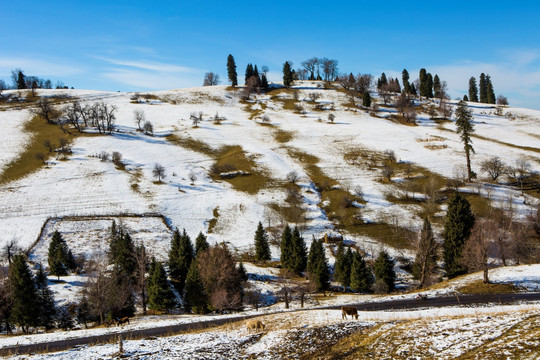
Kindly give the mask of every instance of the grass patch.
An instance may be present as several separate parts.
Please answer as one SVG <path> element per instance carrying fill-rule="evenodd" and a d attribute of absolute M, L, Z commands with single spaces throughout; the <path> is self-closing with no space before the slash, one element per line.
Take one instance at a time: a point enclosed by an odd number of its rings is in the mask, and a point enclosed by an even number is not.
<path fill-rule="evenodd" d="M 305 210 L 299 206 L 289 205 L 282 205 L 274 202 L 269 204 L 269 207 L 278 213 L 288 223 L 298 224 L 305 222 Z"/>
<path fill-rule="evenodd" d="M 286 97 L 278 96 L 276 96 L 275 95 L 271 97 L 271 100 L 275 102 L 280 102 L 282 105 L 284 110 L 287 110 L 295 112 L 297 108 L 294 106 L 300 102 L 295 99 Z"/>
<path fill-rule="evenodd" d="M 245 105 L 244 110 L 250 114 L 249 117 L 250 120 L 253 120 L 263 115 L 264 113 L 264 109 L 266 108 L 266 104 L 265 103 L 263 107 L 261 103 L 261 108 L 259 109 L 253 109 L 253 103 L 245 102 L 244 103 Z"/>
<path fill-rule="evenodd" d="M 275 131 L 274 130 L 273 135 L 275 140 L 280 143 L 286 143 L 292 140 L 294 136 L 292 132 L 280 129 Z"/>
<path fill-rule="evenodd" d="M 204 154 L 208 156 L 213 157 L 217 154 L 218 151 L 214 149 L 204 142 L 199 140 L 194 139 L 190 137 L 182 137 L 172 134 L 167 136 L 168 141 L 175 144 L 187 149 Z"/>
<path fill-rule="evenodd" d="M 470 283 L 462 287 L 457 290 L 464 294 L 510 294 L 519 292 L 519 288 L 512 284 L 498 284 L 490 283 L 486 284 L 479 280 Z"/>
<path fill-rule="evenodd" d="M 394 122 L 402 125 L 411 126 L 417 126 L 419 125 L 415 122 L 417 121 L 408 121 L 404 116 L 391 114 L 388 118 L 388 119 L 393 121 Z"/>
<path fill-rule="evenodd" d="M 31 138 L 23 152 L 14 160 L 7 164 L 0 176 L 0 184 L 20 179 L 38 170 L 47 164 L 45 162 L 58 153 L 50 152 L 43 144 L 48 139 L 53 145 L 55 149 L 59 147 L 58 143 L 58 139 L 62 138 L 67 139 L 70 144 L 76 136 L 94 136 L 90 134 L 78 133 L 66 134 L 59 126 L 48 124 L 38 116 L 34 116 L 31 120 L 26 123 L 24 127 L 25 132 L 32 134 Z M 44 154 L 44 161 L 35 157 L 38 152 Z"/>
<path fill-rule="evenodd" d="M 216 225 L 219 218 L 219 207 L 215 207 L 213 210 L 213 218 L 209 221 L 208 232 L 208 233 L 212 233 L 214 230 Z"/>

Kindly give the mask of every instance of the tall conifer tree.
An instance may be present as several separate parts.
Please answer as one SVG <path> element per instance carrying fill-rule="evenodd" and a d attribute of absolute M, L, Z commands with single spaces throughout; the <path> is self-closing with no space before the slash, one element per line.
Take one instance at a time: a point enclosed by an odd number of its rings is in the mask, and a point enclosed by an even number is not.
<path fill-rule="evenodd" d="M 12 321 L 20 326 L 25 334 L 30 326 L 36 326 L 38 318 L 35 312 L 37 308 L 37 293 L 35 283 L 31 272 L 28 266 L 24 255 L 13 255 L 12 262 L 9 271 L 9 278 L 12 295 L 12 306 L 10 316 Z"/>
<path fill-rule="evenodd" d="M 284 64 L 283 69 L 283 83 L 285 87 L 289 87 L 292 85 L 293 81 L 293 76 L 292 72 L 291 67 L 288 61 L 287 60 Z"/>
<path fill-rule="evenodd" d="M 281 259 L 280 257 L 282 268 L 293 270 L 293 252 L 292 233 L 288 224 L 286 226 L 282 234 L 281 245 Z"/>
<path fill-rule="evenodd" d="M 478 102 L 478 90 L 476 80 L 473 76 L 469 80 L 469 92 L 468 90 L 469 95 L 468 97 L 469 101 L 474 102 Z"/>
<path fill-rule="evenodd" d="M 41 264 L 38 264 L 38 270 L 35 278 L 36 282 L 37 298 L 37 318 L 38 316 L 37 324 L 44 327 L 48 330 L 53 328 L 56 311 L 53 294 L 48 286 L 48 280 L 46 275 Z"/>
<path fill-rule="evenodd" d="M 207 250 L 209 247 L 209 245 L 207 241 L 207 237 L 201 232 L 200 232 L 195 241 L 195 252 L 196 256 L 200 254 L 203 251 Z"/>
<path fill-rule="evenodd" d="M 387 285 L 389 293 L 390 292 L 395 290 L 395 283 L 396 275 L 394 269 L 394 261 L 392 260 L 387 252 L 383 250 L 379 255 L 375 261 L 374 270 L 376 278 L 381 280 Z"/>
<path fill-rule="evenodd" d="M 486 79 L 486 75 L 483 73 L 481 73 L 479 83 L 479 89 L 480 97 L 479 99 L 481 103 L 487 103 L 488 101 L 487 84 Z"/>
<path fill-rule="evenodd" d="M 166 273 L 163 265 L 154 258 L 153 259 L 150 268 L 152 272 L 149 274 L 148 285 L 148 305 L 151 310 L 170 310 L 174 305 L 174 294 L 168 283 Z"/>
<path fill-rule="evenodd" d="M 307 261 L 307 250 L 305 242 L 297 226 L 296 225 L 292 233 L 293 255 L 293 271 L 298 274 L 301 274 L 306 269 Z"/>
<path fill-rule="evenodd" d="M 421 68 L 419 72 L 419 92 L 420 96 L 427 97 L 428 92 L 427 87 L 427 72 L 425 68 Z"/>
<path fill-rule="evenodd" d="M 231 54 L 228 55 L 227 64 L 227 69 L 229 81 L 230 81 L 232 86 L 234 87 L 238 85 L 237 75 L 236 66 L 234 58 Z"/>
<path fill-rule="evenodd" d="M 486 75 L 486 85 L 487 99 L 487 103 L 491 104 L 495 104 L 496 102 L 495 94 L 494 91 L 490 76 L 488 75 Z"/>
<path fill-rule="evenodd" d="M 182 293 L 184 288 L 186 278 L 189 268 L 194 257 L 194 250 L 190 238 L 184 229 L 181 236 L 177 228 L 172 238 L 171 249 L 169 255 L 169 266 L 170 276 L 173 281 L 173 283 L 179 293 Z"/>
<path fill-rule="evenodd" d="M 409 74 L 407 70 L 405 69 L 403 69 L 402 73 L 403 91 L 408 92 L 406 93 L 411 93 L 411 90 L 409 80 Z"/>
<path fill-rule="evenodd" d="M 267 261 L 271 260 L 271 256 L 267 233 L 263 227 L 262 222 L 259 222 L 257 229 L 255 233 L 254 241 L 255 249 L 255 259 L 258 261 Z"/>
<path fill-rule="evenodd" d="M 328 289 L 329 285 L 330 273 L 328 268 L 328 264 L 325 253 L 324 247 L 321 240 L 313 239 L 308 257 L 308 262 L 307 267 L 308 277 L 313 287 L 316 291 L 324 291 Z"/>
<path fill-rule="evenodd" d="M 457 106 L 455 114 L 456 118 L 456 123 L 457 131 L 463 143 L 466 156 L 466 161 L 468 177 L 468 181 L 470 182 L 472 177 L 471 162 L 470 157 L 472 151 L 474 154 L 474 149 L 472 145 L 471 136 L 474 131 L 474 126 L 472 122 L 472 115 L 468 107 L 464 101 L 460 101 Z"/>
<path fill-rule="evenodd" d="M 366 293 L 370 291 L 374 281 L 372 273 L 361 254 L 356 250 L 352 255 L 352 262 L 350 272 L 350 286 L 354 291 L 359 292 Z"/>
<path fill-rule="evenodd" d="M 187 275 L 184 294 L 184 304 L 185 308 L 191 310 L 197 314 L 201 314 L 206 312 L 208 307 L 208 300 L 207 295 L 205 291 L 204 286 L 199 273 L 197 261 L 195 259 L 191 264 Z"/>
<path fill-rule="evenodd" d="M 465 267 L 461 264 L 462 253 L 465 242 L 470 235 L 473 226 L 475 222 L 475 218 L 471 210 L 470 203 L 461 195 L 457 191 L 449 198 L 445 226 L 443 235 L 444 239 L 443 245 L 445 268 L 448 277 L 452 278 L 465 273 Z"/>

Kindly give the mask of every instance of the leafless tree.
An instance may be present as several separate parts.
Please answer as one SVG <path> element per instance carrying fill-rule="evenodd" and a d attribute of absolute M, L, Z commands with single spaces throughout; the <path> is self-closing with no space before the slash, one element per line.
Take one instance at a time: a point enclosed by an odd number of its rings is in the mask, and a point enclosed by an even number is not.
<path fill-rule="evenodd" d="M 267 65 L 263 65 L 261 68 L 262 73 L 266 76 L 269 71 L 269 67 Z"/>
<path fill-rule="evenodd" d="M 145 246 L 142 244 L 136 247 L 136 251 L 134 252 L 135 258 L 135 273 L 134 271 L 135 284 L 140 296 L 141 303 L 143 310 L 143 314 L 146 315 L 147 307 L 147 288 L 146 273 L 150 262 L 146 250 Z"/>
<path fill-rule="evenodd" d="M 35 153 L 34 158 L 39 161 L 40 161 L 45 164 L 46 163 L 45 159 L 45 155 L 41 152 L 37 152 L 39 153 Z"/>
<path fill-rule="evenodd" d="M 36 108 L 33 108 L 31 111 L 33 114 L 38 116 L 45 120 L 49 124 L 53 124 L 58 121 L 61 115 L 61 111 L 56 108 L 53 103 L 49 98 L 45 97 L 39 100 L 36 105 Z"/>
<path fill-rule="evenodd" d="M 76 128 L 78 132 L 82 132 L 84 128 L 84 123 L 81 122 L 81 107 L 78 101 L 74 101 L 72 104 L 65 106 L 62 112 L 64 113 L 67 118 L 68 122 L 72 124 L 72 126 Z"/>
<path fill-rule="evenodd" d="M 199 112 L 197 113 L 192 113 L 190 114 L 190 118 L 194 127 L 198 127 L 198 125 L 203 119 L 203 112 Z"/>
<path fill-rule="evenodd" d="M 150 121 L 146 121 L 143 126 L 143 131 L 144 129 L 145 134 L 149 135 L 153 135 L 153 125 Z"/>
<path fill-rule="evenodd" d="M 491 219 L 481 218 L 475 224 L 468 239 L 466 241 L 463 250 L 462 262 L 471 271 L 483 271 L 483 283 L 489 283 L 489 276 L 488 272 L 491 265 L 490 260 L 490 256 L 495 248 L 494 241 L 497 235 L 497 226 Z"/>
<path fill-rule="evenodd" d="M 334 81 L 337 76 L 338 65 L 338 61 L 333 59 L 330 59 L 324 58 L 319 60 L 319 62 L 322 66 L 325 81 Z"/>
<path fill-rule="evenodd" d="M 498 105 L 507 106 L 509 104 L 508 101 L 508 100 L 504 95 L 500 94 L 497 97 L 497 103 Z"/>
<path fill-rule="evenodd" d="M 531 170 L 531 164 L 523 155 L 516 160 L 516 165 L 513 169 L 514 177 L 519 181 L 522 195 L 524 194 L 523 182 L 524 180 L 529 174 Z"/>
<path fill-rule="evenodd" d="M 452 109 L 449 103 L 446 99 L 441 99 L 439 107 L 439 111 L 442 117 L 448 119 L 452 114 Z"/>
<path fill-rule="evenodd" d="M 219 78 L 219 74 L 212 72 L 206 72 L 204 76 L 203 86 L 211 86 L 218 85 L 220 81 Z"/>
<path fill-rule="evenodd" d="M 88 278 L 85 288 L 83 292 L 87 299 L 90 305 L 91 314 L 99 318 L 99 324 L 103 323 L 105 319 L 105 315 L 108 309 L 107 299 L 113 288 L 111 285 L 111 278 L 106 274 L 104 270 L 100 267 L 95 273 Z M 119 289 L 114 289 L 116 292 Z"/>
<path fill-rule="evenodd" d="M 295 184 L 299 179 L 300 178 L 298 173 L 297 172 L 293 170 L 287 174 L 287 179 L 290 183 Z"/>
<path fill-rule="evenodd" d="M 383 176 L 387 178 L 388 181 L 390 181 L 395 172 L 395 168 L 394 165 L 388 162 L 383 165 L 382 172 Z"/>
<path fill-rule="evenodd" d="M 319 59 L 315 57 L 314 57 L 302 62 L 301 65 L 309 74 L 309 79 L 314 79 L 316 78 L 315 73 L 316 68 L 317 68 L 319 63 Z"/>
<path fill-rule="evenodd" d="M 50 151 L 48 152 L 53 152 L 54 149 L 50 140 L 48 139 L 47 139 L 43 141 L 43 146 L 47 148 Z"/>
<path fill-rule="evenodd" d="M 333 123 L 335 119 L 335 115 L 331 113 L 329 114 L 328 115 L 328 120 L 329 122 Z"/>
<path fill-rule="evenodd" d="M 243 101 L 248 100 L 251 96 L 251 94 L 257 92 L 259 84 L 258 82 L 258 78 L 255 76 L 253 76 L 248 79 L 247 79 L 246 83 L 241 92 L 241 97 Z"/>
<path fill-rule="evenodd" d="M 312 102 L 316 102 L 321 96 L 321 94 L 317 92 L 309 92 L 307 98 Z"/>
<path fill-rule="evenodd" d="M 506 166 L 502 160 L 497 156 L 491 156 L 489 159 L 482 161 L 481 166 L 481 170 L 488 173 L 492 180 L 496 181 L 498 177 L 504 173 L 506 169 Z"/>
<path fill-rule="evenodd" d="M 162 183 L 161 182 L 161 179 L 166 177 L 165 170 L 165 168 L 161 165 L 157 163 L 156 163 L 154 167 L 152 172 L 154 177 L 158 178 L 158 182 Z"/>
<path fill-rule="evenodd" d="M 134 110 L 133 115 L 134 113 L 134 121 L 138 127 L 139 132 L 140 131 L 143 131 L 141 125 L 145 123 L 145 120 L 146 118 L 144 110 L 136 109 L 138 110 Z"/>
<path fill-rule="evenodd" d="M 191 170 L 189 174 L 188 175 L 188 176 L 190 180 L 192 185 L 194 185 L 195 182 L 197 178 L 196 174 L 192 171 Z"/>
<path fill-rule="evenodd" d="M 271 120 L 270 121 L 270 117 L 266 114 L 265 114 L 261 117 L 261 121 L 266 124 L 269 124 Z"/>
<path fill-rule="evenodd" d="M 437 265 L 437 258 L 439 246 L 435 239 L 430 223 L 428 219 L 424 219 L 424 223 L 423 228 L 419 235 L 417 240 L 414 244 L 414 249 L 416 253 L 414 267 L 414 271 L 420 282 L 419 287 L 422 288 L 429 284 L 430 277 L 433 275 Z"/>
<path fill-rule="evenodd" d="M 370 74 L 357 74 L 356 79 L 355 86 L 355 90 L 360 93 L 363 94 L 368 91 L 372 84 L 373 80 L 373 76 Z"/>
<path fill-rule="evenodd" d="M 98 156 L 101 160 L 101 161 L 106 162 L 109 158 L 109 153 L 105 151 L 101 151 Z"/>
<path fill-rule="evenodd" d="M 402 116 L 406 117 L 406 112 L 407 112 L 412 108 L 413 110 L 414 106 L 413 100 L 410 94 L 403 92 L 397 99 L 395 105 L 398 110 L 402 115 Z"/>
<path fill-rule="evenodd" d="M 219 125 L 224 121 L 226 120 L 226 117 L 224 116 L 220 116 L 218 112 L 216 112 L 216 113 L 213 119 L 214 119 L 214 124 Z"/>

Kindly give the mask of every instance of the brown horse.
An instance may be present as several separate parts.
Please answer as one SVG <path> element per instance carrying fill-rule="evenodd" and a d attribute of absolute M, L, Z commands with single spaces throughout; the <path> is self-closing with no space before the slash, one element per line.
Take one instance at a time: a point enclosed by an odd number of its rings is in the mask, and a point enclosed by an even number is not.
<path fill-rule="evenodd" d="M 126 323 L 130 324 L 129 319 L 129 317 L 125 317 L 121 318 L 117 318 L 116 321 L 116 325 L 118 326 L 122 325 Z"/>
<path fill-rule="evenodd" d="M 251 332 L 251 330 L 253 330 L 258 331 L 256 330 L 264 331 L 265 325 L 259 320 L 248 320 L 246 324 L 246 326 L 249 332 Z"/>
<path fill-rule="evenodd" d="M 349 315 L 357 320 L 358 320 L 358 313 L 356 308 L 348 306 L 343 306 L 341 307 L 342 313 L 342 319 L 347 319 L 347 315 Z"/>

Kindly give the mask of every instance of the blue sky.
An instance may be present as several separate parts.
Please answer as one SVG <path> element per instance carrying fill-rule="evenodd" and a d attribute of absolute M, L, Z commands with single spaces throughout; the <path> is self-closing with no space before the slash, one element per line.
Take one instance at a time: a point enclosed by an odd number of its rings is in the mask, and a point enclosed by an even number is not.
<path fill-rule="evenodd" d="M 4 1 L 1 8 L 2 28 L 0 35 L 0 78 L 10 82 L 11 69 L 22 68 L 26 74 L 63 81 L 67 85 L 77 88 L 130 91 L 153 90 L 200 86 L 205 72 L 216 71 L 226 84 L 226 59 L 229 52 L 235 57 L 241 79 L 247 63 L 270 66 L 270 80 L 280 81 L 283 61 L 291 60 L 297 68 L 302 61 L 313 56 L 338 59 L 340 72 L 400 75 L 402 69 L 407 67 L 412 79 L 418 78 L 418 70 L 422 67 L 446 80 L 452 97 L 462 96 L 466 92 L 470 76 L 478 77 L 481 72 L 490 73 L 496 93 L 507 95 L 511 104 L 540 109 L 540 1 L 459 1 L 445 2 L 423 1 L 273 1 L 265 2 L 231 1 L 88 1 Z"/>

